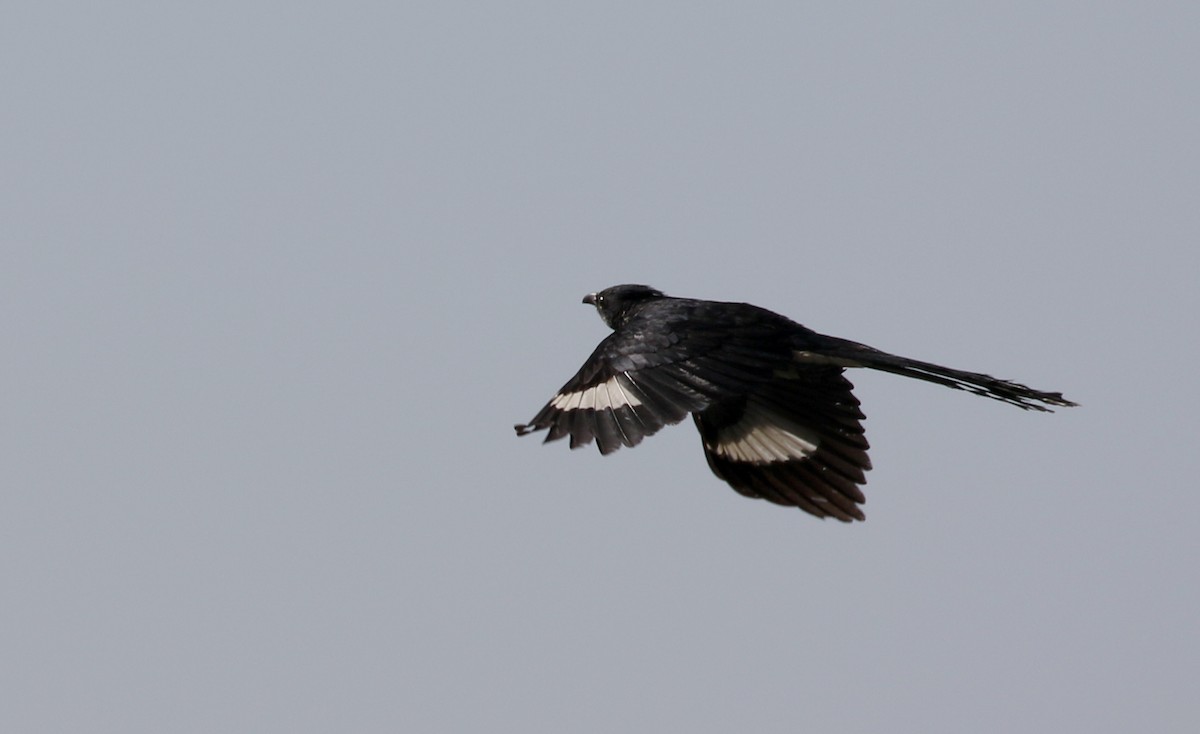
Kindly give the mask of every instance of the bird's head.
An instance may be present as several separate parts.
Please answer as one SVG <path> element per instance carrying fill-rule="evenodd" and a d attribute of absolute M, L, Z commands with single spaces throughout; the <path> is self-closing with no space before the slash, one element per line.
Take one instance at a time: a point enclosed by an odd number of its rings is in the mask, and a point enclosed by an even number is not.
<path fill-rule="evenodd" d="M 603 321 L 611 328 L 615 330 L 625 322 L 631 314 L 633 308 L 647 301 L 664 297 L 664 293 L 645 285 L 626 284 L 611 287 L 585 296 L 581 302 L 595 306 Z"/>

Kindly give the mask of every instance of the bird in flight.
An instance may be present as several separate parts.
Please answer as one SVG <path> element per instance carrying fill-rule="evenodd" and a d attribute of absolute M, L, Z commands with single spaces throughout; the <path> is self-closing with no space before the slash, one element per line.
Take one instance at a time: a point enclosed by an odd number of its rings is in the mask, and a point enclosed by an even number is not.
<path fill-rule="evenodd" d="M 863 519 L 865 472 L 871 468 L 862 421 L 865 417 L 844 373 L 846 368 L 872 368 L 986 396 L 1027 410 L 1049 411 L 1049 406 L 1075 406 L 1060 393 L 1042 392 L 1017 383 L 890 354 L 856 342 L 819 334 L 781 315 L 749 304 L 674 298 L 646 285 L 618 285 L 583 297 L 613 331 L 598 346 L 581 368 L 528 423 L 514 426 L 519 436 L 548 428 L 547 442 L 569 436 L 571 449 L 596 442 L 602 455 L 635 444 L 692 414 L 711 471 L 743 495 L 847 522 Z"/>

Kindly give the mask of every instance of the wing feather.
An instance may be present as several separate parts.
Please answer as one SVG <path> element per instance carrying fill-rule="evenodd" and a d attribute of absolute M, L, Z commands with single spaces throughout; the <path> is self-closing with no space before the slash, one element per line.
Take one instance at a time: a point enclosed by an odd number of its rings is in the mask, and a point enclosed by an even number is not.
<path fill-rule="evenodd" d="M 820 517 L 830 517 L 846 522 L 865 519 L 859 505 L 866 500 L 858 486 L 865 483 L 865 471 L 869 469 L 868 446 L 861 424 L 862 412 L 840 367 L 806 366 L 777 372 L 771 381 L 753 388 L 746 397 L 714 406 L 694 416 L 711 470 L 741 493 L 798 508 Z"/>

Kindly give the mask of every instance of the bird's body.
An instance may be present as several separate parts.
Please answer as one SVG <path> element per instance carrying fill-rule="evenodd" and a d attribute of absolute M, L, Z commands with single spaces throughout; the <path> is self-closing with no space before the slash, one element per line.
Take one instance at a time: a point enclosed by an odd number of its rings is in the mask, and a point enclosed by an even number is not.
<path fill-rule="evenodd" d="M 844 373 L 846 367 L 873 368 L 961 389 L 1032 410 L 1075 405 L 1060 394 L 1037 391 L 1020 384 L 893 355 L 848 340 L 822 335 L 771 311 L 750 305 L 668 297 L 648 286 L 619 285 L 585 297 L 615 332 L 601 342 L 580 370 L 529 423 L 516 425 L 518 435 L 549 428 L 546 442 L 569 436 L 572 449 L 595 441 L 603 455 L 630 445 L 691 414 L 700 433 L 711 470 L 742 494 L 845 521 L 865 519 L 859 505 L 865 501 L 860 488 L 870 467 L 859 404 Z"/>

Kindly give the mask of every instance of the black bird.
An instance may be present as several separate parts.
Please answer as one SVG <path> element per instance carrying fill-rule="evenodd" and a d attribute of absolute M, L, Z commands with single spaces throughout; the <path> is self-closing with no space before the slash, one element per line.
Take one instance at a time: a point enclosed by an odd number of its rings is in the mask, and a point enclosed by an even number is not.
<path fill-rule="evenodd" d="M 864 472 L 871 468 L 861 409 L 843 370 L 853 367 L 872 368 L 971 392 L 1030 410 L 1049 411 L 1048 406 L 1074 406 L 1059 393 L 1041 392 L 1017 383 L 893 355 L 859 343 L 820 334 L 773 312 L 748 304 L 674 298 L 645 285 L 618 285 L 583 297 L 614 332 L 602 341 L 577 373 L 529 423 L 515 425 L 518 436 L 548 428 L 547 442 L 569 436 L 571 449 L 596 441 L 602 455 L 635 444 L 691 414 L 699 431 L 710 470 L 741 494 L 843 521 L 862 520 Z"/>

